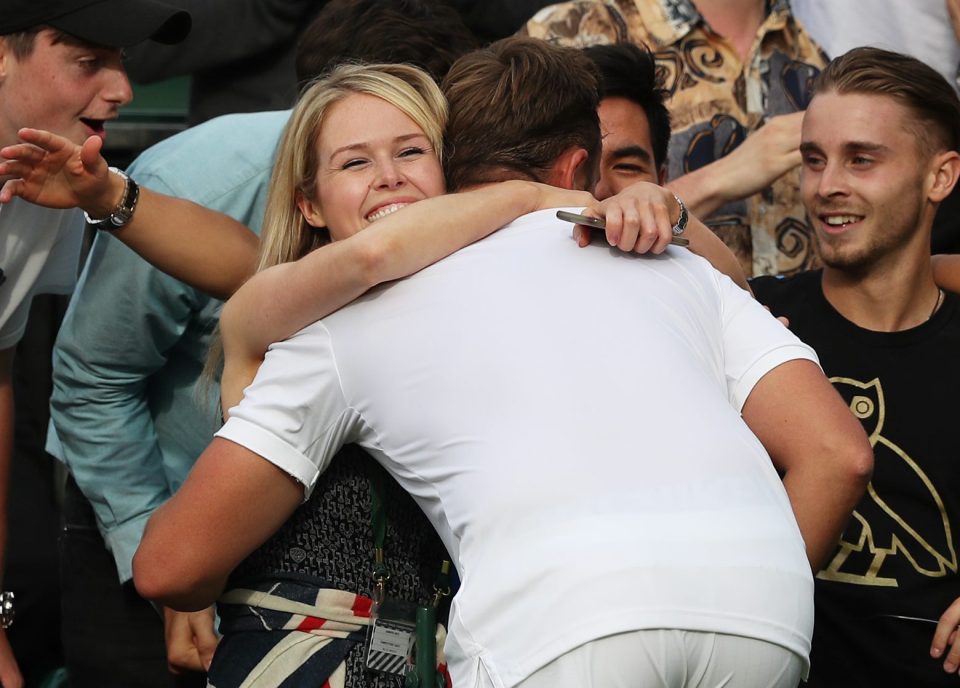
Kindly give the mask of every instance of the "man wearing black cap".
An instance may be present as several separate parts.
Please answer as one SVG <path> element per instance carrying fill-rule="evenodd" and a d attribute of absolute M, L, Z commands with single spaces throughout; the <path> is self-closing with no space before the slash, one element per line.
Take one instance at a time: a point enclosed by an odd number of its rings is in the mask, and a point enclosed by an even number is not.
<path fill-rule="evenodd" d="M 153 0 L 0 0 L 0 146 L 18 143 L 17 132 L 24 127 L 45 128 L 81 144 L 90 135 L 105 136 L 104 123 L 117 117 L 119 108 L 130 101 L 133 94 L 121 61 L 122 49 L 148 39 L 164 43 L 178 43 L 190 29 L 190 14 Z M 6 496 L 12 448 L 13 406 L 11 375 L 14 348 L 24 331 L 31 301 L 34 294 L 70 292 L 76 276 L 83 217 L 78 211 L 47 209 L 16 199 L 0 207 L 0 414 L 0 573 L 6 533 Z M 5 688 L 19 688 L 24 684 L 5 633 L 11 615 L 0 613 L 0 684 Z M 146 677 L 126 685 L 150 685 Z"/>

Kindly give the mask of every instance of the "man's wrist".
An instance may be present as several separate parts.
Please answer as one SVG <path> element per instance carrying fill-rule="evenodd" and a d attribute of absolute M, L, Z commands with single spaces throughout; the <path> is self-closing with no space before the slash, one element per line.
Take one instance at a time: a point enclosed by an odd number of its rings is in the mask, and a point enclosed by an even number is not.
<path fill-rule="evenodd" d="M 94 216 L 87 212 L 85 214 L 87 223 L 96 230 L 115 231 L 125 226 L 132 218 L 138 202 L 140 193 L 138 184 L 120 169 L 109 167 L 110 178 L 116 177 L 120 179 L 122 186 L 121 196 L 114 207 L 104 216 Z"/>
<path fill-rule="evenodd" d="M 85 206 L 81 209 L 88 214 L 91 218 L 106 218 L 119 206 L 123 199 L 126 189 L 126 183 L 122 176 L 110 169 L 107 175 L 107 191 L 88 206 Z"/>

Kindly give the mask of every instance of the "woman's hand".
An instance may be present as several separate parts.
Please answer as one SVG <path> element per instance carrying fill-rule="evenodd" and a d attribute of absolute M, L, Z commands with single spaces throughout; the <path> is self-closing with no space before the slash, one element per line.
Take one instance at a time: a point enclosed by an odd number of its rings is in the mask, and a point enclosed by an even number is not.
<path fill-rule="evenodd" d="M 32 203 L 51 208 L 67 208 L 80 207 L 94 217 L 107 217 L 119 202 L 123 194 L 124 180 L 109 173 L 106 161 L 100 154 L 102 139 L 97 136 L 90 136 L 81 147 L 63 137 L 42 130 L 22 129 L 17 133 L 23 143 L 0 148 L 0 155 L 7 160 L 0 164 L 0 178 L 11 177 L 0 190 L 0 203 L 5 203 L 18 196 Z"/>

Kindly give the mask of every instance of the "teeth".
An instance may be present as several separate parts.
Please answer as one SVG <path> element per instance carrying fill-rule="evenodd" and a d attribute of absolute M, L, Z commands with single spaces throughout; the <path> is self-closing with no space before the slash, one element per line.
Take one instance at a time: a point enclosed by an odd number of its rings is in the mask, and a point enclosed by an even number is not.
<path fill-rule="evenodd" d="M 842 216 L 830 216 L 825 218 L 824 220 L 828 225 L 835 226 L 840 226 L 859 221 L 861 219 L 859 216 L 847 215 Z"/>
<path fill-rule="evenodd" d="M 369 222 L 373 222 L 382 218 L 406 206 L 408 203 L 394 203 L 377 209 L 376 211 L 368 215 L 366 218 Z"/>

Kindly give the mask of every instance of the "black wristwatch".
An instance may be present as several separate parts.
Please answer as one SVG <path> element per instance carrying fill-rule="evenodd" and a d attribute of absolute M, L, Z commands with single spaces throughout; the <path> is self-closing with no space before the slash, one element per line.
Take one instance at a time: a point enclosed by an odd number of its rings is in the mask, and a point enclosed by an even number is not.
<path fill-rule="evenodd" d="M 89 214 L 84 213 L 87 223 L 96 230 L 115 231 L 126 225 L 132 217 L 139 198 L 139 185 L 121 170 L 110 166 L 109 171 L 118 174 L 124 181 L 124 193 L 119 203 L 107 218 L 97 219 L 91 218 Z"/>
<path fill-rule="evenodd" d="M 0 592 L 0 629 L 7 629 L 12 626 L 15 614 L 14 605 L 14 593 L 10 592 Z"/>
<path fill-rule="evenodd" d="M 674 197 L 678 204 L 680 209 L 680 212 L 678 220 L 676 224 L 672 226 L 672 232 L 674 236 L 683 234 L 687 226 L 689 218 L 688 212 L 684 204 L 678 196 L 674 193 Z"/>

